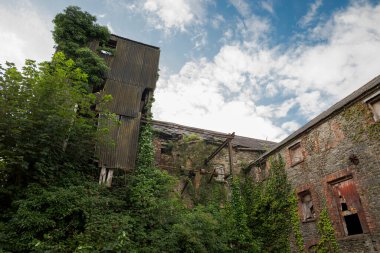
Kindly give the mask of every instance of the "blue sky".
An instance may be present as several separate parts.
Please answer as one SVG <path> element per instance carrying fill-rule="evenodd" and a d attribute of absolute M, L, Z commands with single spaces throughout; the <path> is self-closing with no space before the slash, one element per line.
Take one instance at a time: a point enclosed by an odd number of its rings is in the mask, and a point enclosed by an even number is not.
<path fill-rule="evenodd" d="M 80 1 L 16 0 L 10 1 L 0 0 L 0 62 L 11 61 L 20 66 L 26 57 L 40 61 L 51 58 L 54 43 L 51 38 L 52 19 L 68 5 L 76 5 L 98 17 L 98 23 L 108 26 L 113 33 L 156 46 L 161 47 L 160 76 L 155 94 L 156 100 L 153 110 L 156 119 L 225 132 L 235 132 L 240 135 L 279 141 L 340 99 L 380 74 L 380 1 L 278 0 L 130 0 Z"/>

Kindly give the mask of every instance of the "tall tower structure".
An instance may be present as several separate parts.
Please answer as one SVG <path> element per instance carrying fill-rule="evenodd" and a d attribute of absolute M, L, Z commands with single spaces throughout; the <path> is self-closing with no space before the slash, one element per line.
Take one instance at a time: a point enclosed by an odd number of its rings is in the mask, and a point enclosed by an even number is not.
<path fill-rule="evenodd" d="M 109 121 L 110 131 L 110 138 L 113 144 L 100 144 L 97 148 L 97 152 L 101 169 L 100 178 L 100 183 L 105 182 L 110 186 L 114 169 L 130 170 L 134 170 L 138 146 L 138 139 L 141 119 L 144 113 L 144 108 L 153 94 L 158 76 L 158 68 L 160 52 L 159 48 L 115 35 L 111 35 L 107 47 L 112 48 L 112 52 L 100 50 L 101 55 L 105 60 L 110 69 L 107 74 L 105 85 L 101 93 L 112 95 L 112 100 L 108 106 L 108 110 L 116 115 L 118 124 L 113 124 Z M 92 50 L 96 50 L 99 46 L 99 42 L 93 41 L 90 46 Z"/>

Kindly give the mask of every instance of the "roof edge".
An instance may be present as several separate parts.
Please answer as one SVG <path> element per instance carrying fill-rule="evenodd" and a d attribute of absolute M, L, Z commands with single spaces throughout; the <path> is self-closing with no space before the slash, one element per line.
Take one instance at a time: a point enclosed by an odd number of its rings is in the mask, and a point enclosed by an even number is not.
<path fill-rule="evenodd" d="M 155 120 L 151 120 L 152 126 L 153 125 L 171 128 L 175 128 L 187 130 L 187 131 L 210 136 L 218 138 L 230 138 L 232 134 L 228 134 L 220 132 L 204 129 L 193 127 L 182 125 L 175 123 L 163 121 Z M 275 143 L 273 142 L 254 138 L 235 135 L 235 138 L 246 138 L 260 142 Z M 257 150 L 261 151 L 264 149 L 254 149 Z"/>
<path fill-rule="evenodd" d="M 325 122 L 333 116 L 337 114 L 346 108 L 346 107 L 351 105 L 362 99 L 368 94 L 380 88 L 380 74 L 367 83 L 351 93 L 347 96 L 337 102 L 326 110 L 321 113 L 308 122 L 303 126 L 291 134 L 283 140 L 277 145 L 273 148 L 262 155 L 259 158 L 247 165 L 247 168 L 252 166 L 260 162 L 268 156 L 279 150 L 305 133 L 318 126 Z"/>
<path fill-rule="evenodd" d="M 134 40 L 118 35 L 114 34 L 111 34 L 111 36 L 114 36 L 121 39 L 130 41 L 134 43 L 150 47 L 156 49 L 160 51 L 160 48 L 159 47 L 144 43 Z"/>

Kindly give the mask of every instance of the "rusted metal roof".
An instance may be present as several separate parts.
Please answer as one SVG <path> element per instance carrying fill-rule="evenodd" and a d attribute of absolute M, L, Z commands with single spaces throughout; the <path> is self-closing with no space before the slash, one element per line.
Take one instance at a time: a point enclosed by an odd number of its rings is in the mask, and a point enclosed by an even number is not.
<path fill-rule="evenodd" d="M 171 135 L 175 138 L 183 134 L 195 133 L 199 135 L 203 138 L 207 140 L 219 142 L 232 136 L 229 134 L 203 129 L 181 125 L 179 124 L 161 121 L 153 120 L 152 125 L 156 132 L 160 132 L 164 135 L 166 135 L 170 138 Z M 264 151 L 272 147 L 277 144 L 274 142 L 268 141 L 252 138 L 240 136 L 235 135 L 231 142 L 234 147 L 240 147 L 258 151 Z"/>

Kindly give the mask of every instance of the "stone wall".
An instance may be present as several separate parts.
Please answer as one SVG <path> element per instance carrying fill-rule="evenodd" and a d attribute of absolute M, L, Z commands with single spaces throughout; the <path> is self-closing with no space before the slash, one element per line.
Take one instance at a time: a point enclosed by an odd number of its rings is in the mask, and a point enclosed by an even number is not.
<path fill-rule="evenodd" d="M 178 178 L 177 192 L 181 194 L 183 198 L 188 200 L 188 206 L 192 206 L 195 202 L 200 203 L 210 201 L 213 194 L 223 194 L 226 200 L 229 193 L 228 188 L 228 181 L 226 180 L 230 175 L 228 144 L 206 165 L 204 163 L 205 159 L 211 155 L 226 139 L 209 135 L 207 136 L 187 131 L 179 133 L 179 131 L 172 132 L 165 129 L 155 127 L 155 136 L 154 141 L 156 166 L 174 176 Z M 246 167 L 248 163 L 258 158 L 264 151 L 262 150 L 255 150 L 245 147 L 233 145 L 232 150 L 233 175 L 240 175 L 242 168 Z M 184 190 L 186 184 L 186 189 Z"/>
<path fill-rule="evenodd" d="M 374 122 L 370 108 L 363 101 L 359 101 L 302 134 L 297 138 L 289 141 L 281 150 L 272 155 L 281 154 L 285 159 L 288 178 L 299 197 L 299 212 L 301 228 L 307 250 L 317 243 L 319 238 L 317 228 L 318 216 L 322 208 L 326 206 L 335 231 L 342 252 L 380 252 L 380 122 Z M 347 227 L 343 215 L 351 214 L 358 215 L 364 234 L 348 235 L 348 229 L 353 230 L 353 226 Z M 306 193 L 311 195 L 315 216 L 303 222 L 302 198 Z M 252 172 L 257 179 L 264 177 L 269 165 L 268 161 L 264 166 L 253 168 Z M 300 154 L 299 160 L 295 158 L 298 150 Z"/>

